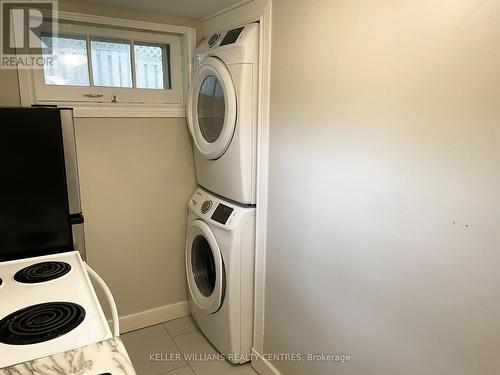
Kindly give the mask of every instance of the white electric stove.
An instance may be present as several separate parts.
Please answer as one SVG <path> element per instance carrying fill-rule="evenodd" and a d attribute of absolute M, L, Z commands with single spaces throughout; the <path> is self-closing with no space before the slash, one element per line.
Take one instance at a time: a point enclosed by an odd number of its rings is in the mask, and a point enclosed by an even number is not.
<path fill-rule="evenodd" d="M 78 250 L 64 253 L 0 262 L 0 368 L 24 362 L 109 339 L 112 335 L 90 280 L 89 273 L 98 283 L 103 281 L 83 262 Z M 116 318 L 116 307 L 111 299 L 114 318 Z M 117 324 L 115 335 L 119 335 Z M 105 288 L 106 295 L 110 291 Z"/>
<path fill-rule="evenodd" d="M 0 169 L 3 173 L 0 190 L 0 369 L 96 343 L 119 336 L 118 313 L 111 292 L 104 282 L 81 258 L 85 253 L 84 218 L 80 196 L 77 154 L 72 108 L 38 107 L 0 107 Z M 95 293 L 91 280 L 103 291 L 111 310 L 113 321 L 112 334 Z"/>

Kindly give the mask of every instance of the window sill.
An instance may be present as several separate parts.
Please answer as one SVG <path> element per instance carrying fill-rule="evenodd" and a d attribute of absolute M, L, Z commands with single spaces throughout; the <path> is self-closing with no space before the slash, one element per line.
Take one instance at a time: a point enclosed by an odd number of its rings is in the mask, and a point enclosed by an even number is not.
<path fill-rule="evenodd" d="M 141 105 L 134 105 L 106 104 L 107 105 L 93 106 L 74 106 L 74 117 L 124 117 L 128 118 L 132 117 L 139 118 L 164 118 L 173 117 L 177 118 L 182 117 L 182 118 L 186 117 L 185 109 L 184 105 L 155 106 Z"/>
<path fill-rule="evenodd" d="M 85 105 L 73 103 L 56 103 L 59 105 L 73 108 L 75 118 L 186 118 L 185 105 L 165 105 L 161 106 L 147 105 L 135 105 L 113 104 L 103 104 Z"/>

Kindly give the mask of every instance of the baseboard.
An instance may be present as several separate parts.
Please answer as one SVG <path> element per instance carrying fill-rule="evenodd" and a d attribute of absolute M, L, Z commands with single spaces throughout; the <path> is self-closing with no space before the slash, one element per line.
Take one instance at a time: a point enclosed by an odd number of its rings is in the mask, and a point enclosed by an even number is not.
<path fill-rule="evenodd" d="M 264 358 L 262 356 L 255 348 L 252 348 L 252 360 L 251 364 L 254 369 L 261 375 L 282 375 L 271 363 Z"/>
<path fill-rule="evenodd" d="M 163 306 L 156 308 L 120 317 L 120 333 L 125 333 L 157 324 L 182 317 L 190 314 L 189 303 L 188 301 L 182 301 L 177 303 Z"/>

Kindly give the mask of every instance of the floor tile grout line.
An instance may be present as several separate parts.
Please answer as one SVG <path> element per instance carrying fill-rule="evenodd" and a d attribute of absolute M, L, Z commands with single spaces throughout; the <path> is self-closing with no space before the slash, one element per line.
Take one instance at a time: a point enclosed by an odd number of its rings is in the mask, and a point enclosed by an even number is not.
<path fill-rule="evenodd" d="M 185 367 L 189 367 L 192 370 L 187 362 L 186 363 L 186 364 L 182 366 L 166 371 L 168 372 L 163 372 L 159 374 L 156 375 L 167 375 L 172 372 L 175 371 L 176 371 Z"/>
<path fill-rule="evenodd" d="M 130 333 L 143 331 L 147 329 L 152 328 L 159 325 L 163 326 L 163 328 L 166 334 L 166 337 L 170 339 L 175 348 L 180 351 L 178 347 L 171 336 L 170 336 L 163 323 L 159 323 L 154 325 L 138 329 L 134 331 L 128 332 L 126 333 Z M 163 371 L 159 373 L 153 374 L 156 375 L 165 375 L 172 371 L 174 371 L 180 369 L 180 368 L 188 366 L 188 362 L 183 359 L 182 359 L 181 363 L 177 366 L 170 369 L 165 372 Z"/>
<path fill-rule="evenodd" d="M 175 371 L 181 369 L 181 368 L 189 366 L 189 364 L 186 360 L 185 363 L 186 364 L 183 364 L 178 367 L 173 368 L 167 371 L 168 372 L 163 372 L 159 374 L 156 375 L 165 375 L 173 371 Z"/>
<path fill-rule="evenodd" d="M 172 340 L 172 341 L 179 352 L 185 356 L 185 354 L 179 347 L 172 336 L 171 336 L 166 327 L 162 322 L 162 325 L 164 328 L 167 334 Z M 191 366 L 188 360 L 187 362 L 184 357 L 184 359 L 187 365 L 195 375 L 196 375 L 196 373 L 194 369 Z M 182 335 L 180 335 L 175 336 L 178 337 Z M 189 333 L 191 333 L 190 331 Z M 186 334 L 188 334 L 187 332 Z"/>
<path fill-rule="evenodd" d="M 189 332 L 185 332 L 174 336 L 170 336 L 172 339 L 187 335 L 194 333 L 193 331 Z"/>
<path fill-rule="evenodd" d="M 203 333 L 196 329 L 196 327 L 194 326 L 195 329 L 188 332 L 186 332 L 173 336 L 170 333 L 165 325 L 168 321 L 160 323 L 163 327 L 163 329 L 167 336 L 171 340 L 175 347 L 179 352 L 185 356 L 186 353 L 184 353 L 174 339 L 184 336 L 198 332 L 200 333 L 206 343 L 207 342 L 217 353 L 218 351 L 203 334 Z M 191 365 L 190 361 L 183 359 L 179 366 L 170 369 L 166 372 L 162 372 L 154 375 L 167 375 L 175 371 L 177 371 L 187 366 L 189 370 L 191 370 L 192 374 L 197 375 L 199 374 Z M 253 375 L 258 375 L 252 367 L 251 364 L 244 364 L 241 366 L 248 366 L 251 370 Z M 140 331 L 151 327 L 146 327 L 135 331 Z"/>
<path fill-rule="evenodd" d="M 188 334 L 193 332 L 192 330 L 187 332 L 183 332 L 179 334 L 173 335 L 169 332 L 167 327 L 166 327 L 165 323 L 171 322 L 177 320 L 183 319 L 184 318 L 189 317 L 192 315 L 188 315 L 188 316 L 180 318 L 179 318 L 172 320 L 161 323 L 171 338 L 177 337 L 183 335 Z"/>

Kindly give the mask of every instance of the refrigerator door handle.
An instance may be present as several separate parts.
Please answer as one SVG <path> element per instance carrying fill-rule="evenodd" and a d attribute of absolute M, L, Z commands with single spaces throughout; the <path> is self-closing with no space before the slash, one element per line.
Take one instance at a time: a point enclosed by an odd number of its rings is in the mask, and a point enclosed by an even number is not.
<path fill-rule="evenodd" d="M 69 208 L 70 214 L 76 214 L 82 212 L 80 196 L 77 156 L 75 130 L 74 126 L 73 111 L 70 109 L 60 109 L 62 133 L 64 148 L 64 152 L 66 175 L 68 192 Z"/>

